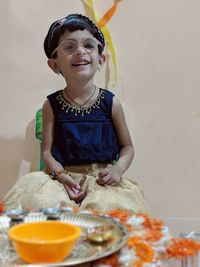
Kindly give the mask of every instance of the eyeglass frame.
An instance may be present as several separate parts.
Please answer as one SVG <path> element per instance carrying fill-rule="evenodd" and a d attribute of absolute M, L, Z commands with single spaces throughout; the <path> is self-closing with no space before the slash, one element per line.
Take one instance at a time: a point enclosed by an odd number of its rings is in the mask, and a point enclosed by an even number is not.
<path fill-rule="evenodd" d="M 78 48 L 80 45 L 81 43 L 81 47 L 89 54 L 94 52 L 93 51 L 97 49 L 100 55 L 102 53 L 103 49 L 102 44 L 101 46 L 100 42 L 96 41 L 96 39 L 91 38 L 87 38 L 85 39 L 80 42 L 78 42 L 74 40 L 65 40 L 61 41 L 58 45 L 53 51 L 51 55 L 51 58 L 55 58 L 55 55 L 54 55 L 58 50 L 62 44 L 69 42 L 76 44 L 76 46 L 74 50 L 74 51 L 68 53 L 62 50 L 61 51 L 65 54 L 70 55 L 68 54 L 73 54 Z M 97 47 L 93 48 L 91 48 L 92 51 L 89 50 L 91 49 L 88 49 L 83 46 L 83 42 L 89 40 L 91 40 L 95 42 L 97 45 Z"/>

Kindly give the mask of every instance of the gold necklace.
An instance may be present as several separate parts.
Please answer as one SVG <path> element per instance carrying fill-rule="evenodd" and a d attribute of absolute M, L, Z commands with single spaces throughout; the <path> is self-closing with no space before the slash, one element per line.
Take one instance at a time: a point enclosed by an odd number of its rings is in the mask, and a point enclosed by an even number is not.
<path fill-rule="evenodd" d="M 69 99 L 80 109 L 81 109 L 91 100 L 95 93 L 97 88 L 95 84 L 94 86 L 94 90 L 92 94 L 84 103 L 80 104 L 70 97 L 68 93 L 67 92 L 67 86 L 64 91 Z"/>

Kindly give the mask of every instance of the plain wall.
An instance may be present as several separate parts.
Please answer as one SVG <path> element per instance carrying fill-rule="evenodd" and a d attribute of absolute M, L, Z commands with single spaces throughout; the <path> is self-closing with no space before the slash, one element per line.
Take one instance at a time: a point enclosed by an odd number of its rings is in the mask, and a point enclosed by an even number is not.
<path fill-rule="evenodd" d="M 200 201 L 200 166 L 199 162 L 200 148 L 200 81 L 199 77 L 200 69 L 200 18 L 199 14 L 200 2 L 193 0 L 125 0 L 120 2 L 116 13 L 108 25 L 116 50 L 118 70 L 118 83 L 113 87 L 113 68 L 110 60 L 109 63 L 111 71 L 109 89 L 113 91 L 122 102 L 133 139 L 136 152 L 134 161 L 125 176 L 137 181 L 143 188 L 152 214 L 158 216 L 200 217 L 200 209 L 198 205 Z M 64 87 L 64 81 L 48 68 L 43 50 L 43 40 L 52 21 L 71 13 L 84 13 L 83 1 L 75 0 L 0 0 L 0 21 L 1 43 L 0 55 L 1 59 L 0 70 L 1 91 L 0 106 L 1 121 L 0 142 L 0 197 L 2 198 L 18 177 L 31 171 L 39 169 L 39 152 L 40 146 L 35 137 L 35 115 L 49 93 Z M 109 0 L 95 0 L 95 6 L 99 13 L 104 14 L 114 1 Z M 104 88 L 105 82 L 105 68 L 97 76 L 96 83 Z"/>

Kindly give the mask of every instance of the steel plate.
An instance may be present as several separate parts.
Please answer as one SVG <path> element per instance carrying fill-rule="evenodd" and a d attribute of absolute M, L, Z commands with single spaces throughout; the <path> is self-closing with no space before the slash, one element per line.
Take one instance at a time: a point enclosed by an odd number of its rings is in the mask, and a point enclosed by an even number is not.
<path fill-rule="evenodd" d="M 100 216 L 96 216 L 91 214 L 75 214 L 71 212 L 63 212 L 60 217 L 59 220 L 77 225 L 82 228 L 82 236 L 70 255 L 62 262 L 50 264 L 47 263 L 43 264 L 28 264 L 23 261 L 11 248 L 7 256 L 7 260 L 4 259 L 5 265 L 7 267 L 44 267 L 72 266 L 97 260 L 107 256 L 119 250 L 125 245 L 128 238 L 128 233 L 125 227 L 120 223 L 116 221 L 109 217 Z M 112 226 L 113 236 L 108 242 L 97 244 L 90 242 L 87 238 L 87 231 L 102 226 Z M 47 220 L 43 213 L 36 212 L 38 213 L 30 213 L 24 218 L 24 222 L 38 221 L 43 220 Z M 0 216 L 0 232 L 5 236 L 6 229 L 8 229 L 10 220 L 5 216 Z"/>

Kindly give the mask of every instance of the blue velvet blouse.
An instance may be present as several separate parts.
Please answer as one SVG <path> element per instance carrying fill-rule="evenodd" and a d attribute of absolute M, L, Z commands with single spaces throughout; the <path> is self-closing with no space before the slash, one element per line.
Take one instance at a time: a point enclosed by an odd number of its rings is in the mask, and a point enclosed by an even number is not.
<path fill-rule="evenodd" d="M 72 165 L 99 162 L 111 162 L 116 159 L 119 152 L 119 147 L 116 136 L 111 117 L 113 99 L 114 95 L 109 91 L 104 89 L 100 89 L 98 97 L 90 106 L 79 109 L 73 106 L 65 99 L 61 90 L 55 92 L 47 97 L 50 102 L 55 117 L 54 126 L 55 126 L 54 133 L 54 138 L 52 146 L 52 154 L 55 159 L 63 165 Z"/>

